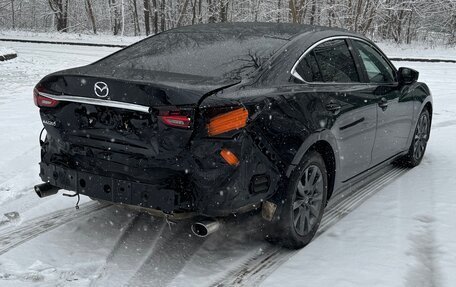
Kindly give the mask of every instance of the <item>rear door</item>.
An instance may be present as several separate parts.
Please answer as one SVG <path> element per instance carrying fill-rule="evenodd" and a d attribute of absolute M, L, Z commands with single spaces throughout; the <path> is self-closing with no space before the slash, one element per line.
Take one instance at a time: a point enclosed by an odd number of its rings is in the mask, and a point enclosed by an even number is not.
<path fill-rule="evenodd" d="M 374 146 L 372 152 L 372 165 L 378 164 L 404 150 L 407 149 L 407 140 L 411 130 L 413 110 L 413 103 L 412 98 L 408 98 L 406 93 L 402 94 L 401 90 L 396 80 L 396 74 L 395 69 L 375 47 L 364 41 L 352 39 L 353 50 L 361 63 L 367 80 L 367 92 L 374 96 L 378 104 L 377 109 L 377 128 Z"/>
<path fill-rule="evenodd" d="M 377 112 L 377 102 L 375 97 L 367 91 L 363 76 L 359 72 L 359 68 L 347 44 L 347 39 L 333 39 L 322 43 L 306 53 L 297 66 L 295 70 L 310 92 L 318 94 L 325 109 L 323 113 L 315 113 L 315 117 L 319 117 L 319 123 L 322 128 L 330 129 L 336 139 L 340 157 L 340 169 L 337 170 L 341 181 L 345 181 L 369 168 L 371 161 L 371 153 L 374 144 Z M 298 97 L 297 101 L 304 101 L 306 97 Z"/>

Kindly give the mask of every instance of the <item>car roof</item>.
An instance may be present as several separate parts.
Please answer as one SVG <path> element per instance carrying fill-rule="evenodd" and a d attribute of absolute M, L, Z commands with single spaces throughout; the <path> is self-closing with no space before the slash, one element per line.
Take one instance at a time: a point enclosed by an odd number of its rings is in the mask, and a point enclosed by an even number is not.
<path fill-rule="evenodd" d="M 219 23 L 199 24 L 181 27 L 169 30 L 163 33 L 214 33 L 230 35 L 234 35 L 267 37 L 282 38 L 280 39 L 290 40 L 299 35 L 311 32 L 333 31 L 337 33 L 343 32 L 348 33 L 350 32 L 344 29 L 320 26 L 300 24 L 288 23 L 253 22 L 233 22 L 231 23 Z"/>

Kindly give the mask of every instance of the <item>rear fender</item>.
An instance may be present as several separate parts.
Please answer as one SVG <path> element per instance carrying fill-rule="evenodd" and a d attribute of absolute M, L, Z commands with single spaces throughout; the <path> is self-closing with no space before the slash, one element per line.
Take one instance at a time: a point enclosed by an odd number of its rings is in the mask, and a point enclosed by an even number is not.
<path fill-rule="evenodd" d="M 330 194 L 336 189 L 336 185 L 338 181 L 337 175 L 336 171 L 339 166 L 340 158 L 337 146 L 337 143 L 335 138 L 329 130 L 324 130 L 317 132 L 310 135 L 305 139 L 296 153 L 291 163 L 288 167 L 286 171 L 286 178 L 290 178 L 294 170 L 298 165 L 306 153 L 314 146 L 319 142 L 324 141 L 330 145 L 334 153 L 335 167 L 334 184 L 335 185 L 331 187 Z M 286 198 L 288 180 L 282 180 L 279 184 L 278 190 L 268 201 L 273 203 L 278 207 L 274 213 L 273 221 L 279 220 L 279 216 L 281 213 L 282 204 Z"/>
<path fill-rule="evenodd" d="M 333 134 L 328 130 L 324 130 L 310 135 L 301 145 L 294 157 L 286 172 L 286 177 L 290 177 L 292 173 L 295 168 L 299 163 L 310 148 L 320 141 L 324 141 L 328 143 L 331 147 L 334 153 L 336 171 L 339 164 L 340 158 L 339 154 L 336 140 Z"/>

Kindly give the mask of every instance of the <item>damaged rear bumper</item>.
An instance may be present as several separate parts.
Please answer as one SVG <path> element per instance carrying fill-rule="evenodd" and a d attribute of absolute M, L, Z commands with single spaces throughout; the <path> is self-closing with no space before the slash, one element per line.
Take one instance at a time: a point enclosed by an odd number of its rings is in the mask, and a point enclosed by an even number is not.
<path fill-rule="evenodd" d="M 117 179 L 114 178 L 77 171 L 51 164 L 40 163 L 40 176 L 44 182 L 48 182 L 55 186 L 97 199 L 118 203 L 132 205 L 136 205 L 147 208 L 158 209 L 166 213 L 172 213 L 175 209 L 180 196 L 172 190 L 159 188 L 155 185 Z"/>
<path fill-rule="evenodd" d="M 260 207 L 261 203 L 273 195 L 276 189 L 279 178 L 279 173 L 271 161 L 258 149 L 250 136 L 243 134 L 235 142 L 231 139 L 210 141 L 204 140 L 200 142 L 195 141 L 185 160 L 179 161 L 179 166 L 156 167 L 133 170 L 130 168 L 128 174 L 108 171 L 109 166 L 113 167 L 113 162 L 98 160 L 97 166 L 103 168 L 93 169 L 80 157 L 73 156 L 71 160 L 80 159 L 77 164 L 71 163 L 67 166 L 61 162 L 50 162 L 44 159 L 40 164 L 40 175 L 42 180 L 60 188 L 76 192 L 93 198 L 120 204 L 132 205 L 160 211 L 166 214 L 173 214 L 183 212 L 191 212 L 200 215 L 215 217 L 225 216 L 235 213 L 242 213 Z M 228 148 L 233 151 L 239 156 L 240 162 L 238 166 L 230 166 L 222 161 L 219 153 L 222 148 Z M 53 154 L 57 151 L 47 149 L 44 154 Z M 42 158 L 49 159 L 49 155 Z"/>

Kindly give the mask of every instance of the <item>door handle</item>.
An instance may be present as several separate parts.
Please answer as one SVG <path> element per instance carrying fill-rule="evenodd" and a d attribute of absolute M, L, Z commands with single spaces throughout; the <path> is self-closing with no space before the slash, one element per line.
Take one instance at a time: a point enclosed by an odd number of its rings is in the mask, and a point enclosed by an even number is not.
<path fill-rule="evenodd" d="M 326 105 L 326 109 L 331 112 L 336 113 L 340 111 L 341 107 L 342 106 L 334 102 L 330 102 Z"/>
<path fill-rule="evenodd" d="M 382 97 L 378 104 L 379 107 L 382 108 L 383 112 L 384 111 L 386 110 L 388 106 L 388 102 L 386 98 Z"/>

